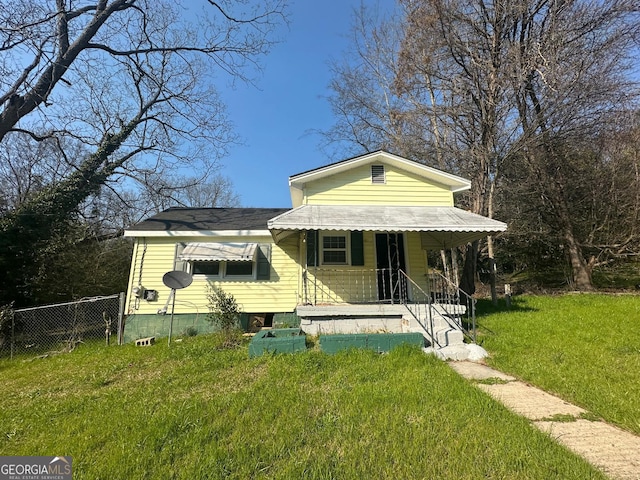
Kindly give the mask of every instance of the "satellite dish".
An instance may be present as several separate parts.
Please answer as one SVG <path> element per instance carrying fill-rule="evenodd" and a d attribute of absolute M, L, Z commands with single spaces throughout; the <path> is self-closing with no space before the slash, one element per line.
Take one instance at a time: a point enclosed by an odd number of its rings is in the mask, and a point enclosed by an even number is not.
<path fill-rule="evenodd" d="M 175 305 L 175 291 L 178 289 L 182 289 L 187 287 L 192 284 L 193 279 L 192 275 L 183 271 L 174 270 L 166 273 L 163 276 L 163 284 L 171 289 L 170 299 L 172 296 L 172 309 L 169 332 L 168 344 L 170 346 L 172 334 Z"/>
<path fill-rule="evenodd" d="M 181 271 L 176 270 L 165 273 L 163 277 L 163 281 L 164 285 L 172 289 L 182 289 L 187 287 L 192 284 L 193 279 L 192 275 L 187 272 Z"/>

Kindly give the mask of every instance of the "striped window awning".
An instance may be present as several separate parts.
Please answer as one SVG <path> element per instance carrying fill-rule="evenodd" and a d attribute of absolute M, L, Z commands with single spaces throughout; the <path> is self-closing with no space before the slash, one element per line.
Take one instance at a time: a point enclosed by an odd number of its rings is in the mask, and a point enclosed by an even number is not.
<path fill-rule="evenodd" d="M 256 243 L 203 243 L 197 242 L 195 243 L 188 243 L 180 254 L 179 259 L 185 261 L 254 261 L 258 244 Z"/>

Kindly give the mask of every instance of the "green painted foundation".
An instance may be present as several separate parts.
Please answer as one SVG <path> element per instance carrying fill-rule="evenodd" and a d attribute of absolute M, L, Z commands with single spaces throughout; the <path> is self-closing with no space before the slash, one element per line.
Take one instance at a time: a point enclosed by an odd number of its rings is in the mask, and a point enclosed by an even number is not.
<path fill-rule="evenodd" d="M 262 355 L 266 353 L 293 353 L 306 350 L 306 337 L 300 328 L 281 328 L 283 329 L 262 330 L 257 333 L 253 338 L 249 346 L 249 356 L 254 357 Z"/>
<path fill-rule="evenodd" d="M 124 332 L 124 342 L 127 343 L 143 338 L 154 337 L 159 338 L 164 337 L 168 338 L 171 320 L 171 315 L 134 315 L 126 316 Z M 173 320 L 172 337 L 177 338 L 202 334 L 211 333 L 217 330 L 206 318 L 206 314 L 175 314 Z"/>
<path fill-rule="evenodd" d="M 135 314 L 126 316 L 124 334 L 124 343 L 130 343 L 142 338 L 154 337 L 159 338 L 168 337 L 171 318 L 170 314 L 163 315 L 149 314 Z M 172 336 L 177 338 L 217 332 L 218 328 L 210 323 L 207 319 L 208 312 L 202 313 L 174 314 Z M 273 313 L 273 324 L 274 328 L 289 327 L 299 327 L 300 320 L 295 313 Z M 250 322 L 250 317 L 256 314 L 242 313 L 239 318 L 240 327 L 245 331 L 249 331 L 251 327 Z"/>
<path fill-rule="evenodd" d="M 415 346 L 424 347 L 424 338 L 422 334 L 418 333 L 391 333 L 387 334 L 347 334 L 325 335 L 320 335 L 320 347 L 323 352 L 330 354 L 334 354 L 340 351 L 352 348 L 364 348 L 373 350 L 380 353 L 389 351 L 395 347 L 404 344 L 417 345 Z"/>

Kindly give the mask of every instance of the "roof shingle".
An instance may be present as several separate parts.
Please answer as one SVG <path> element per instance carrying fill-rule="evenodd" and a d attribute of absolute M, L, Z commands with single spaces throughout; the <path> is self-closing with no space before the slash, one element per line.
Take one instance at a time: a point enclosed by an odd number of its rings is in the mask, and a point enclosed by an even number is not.
<path fill-rule="evenodd" d="M 286 208 L 186 208 L 172 207 L 126 229 L 131 232 L 142 231 L 220 231 L 229 230 L 233 231 L 242 230 L 266 230 L 268 220 L 290 210 Z"/>

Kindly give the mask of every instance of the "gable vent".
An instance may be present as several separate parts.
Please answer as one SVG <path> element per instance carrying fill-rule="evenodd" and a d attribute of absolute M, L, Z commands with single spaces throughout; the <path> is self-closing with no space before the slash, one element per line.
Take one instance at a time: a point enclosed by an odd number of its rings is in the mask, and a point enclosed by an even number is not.
<path fill-rule="evenodd" d="M 385 169 L 384 165 L 371 165 L 371 179 L 373 184 L 382 184 L 386 183 L 385 176 Z"/>

